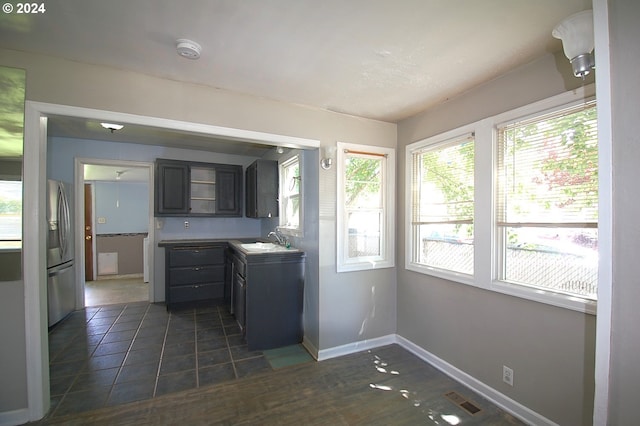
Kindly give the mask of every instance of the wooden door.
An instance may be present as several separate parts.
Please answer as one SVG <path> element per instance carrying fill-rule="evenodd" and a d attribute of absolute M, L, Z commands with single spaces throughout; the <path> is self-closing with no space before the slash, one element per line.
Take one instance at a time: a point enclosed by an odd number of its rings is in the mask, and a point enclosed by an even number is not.
<path fill-rule="evenodd" d="M 93 213 L 92 184 L 84 184 L 84 238 L 85 246 L 84 244 L 85 252 L 85 281 L 93 281 L 95 276 L 94 272 L 93 263 L 94 256 L 93 247 Z"/>

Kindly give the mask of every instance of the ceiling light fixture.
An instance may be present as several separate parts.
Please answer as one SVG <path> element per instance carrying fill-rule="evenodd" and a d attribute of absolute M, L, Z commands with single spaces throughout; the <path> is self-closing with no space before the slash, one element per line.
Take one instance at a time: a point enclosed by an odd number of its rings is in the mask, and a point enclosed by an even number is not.
<path fill-rule="evenodd" d="M 552 33 L 553 37 L 557 38 L 562 40 L 564 52 L 572 65 L 574 76 L 584 79 L 595 66 L 594 58 L 591 52 L 594 50 L 594 31 L 593 14 L 592 10 L 587 10 L 571 15 L 555 27 Z"/>
<path fill-rule="evenodd" d="M 200 58 L 202 48 L 199 44 L 191 40 L 187 39 L 177 39 L 176 44 L 177 53 L 181 56 L 185 58 L 194 60 Z"/>
<path fill-rule="evenodd" d="M 111 133 L 114 133 L 114 131 L 119 130 L 121 130 L 124 126 L 120 124 L 109 123 L 105 122 L 100 122 L 101 126 L 106 129 L 111 131 Z"/>

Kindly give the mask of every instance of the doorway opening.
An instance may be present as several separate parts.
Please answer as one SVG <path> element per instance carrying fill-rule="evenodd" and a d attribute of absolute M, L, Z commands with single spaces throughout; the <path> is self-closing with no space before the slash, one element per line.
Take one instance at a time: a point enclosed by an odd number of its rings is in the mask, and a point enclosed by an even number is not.
<path fill-rule="evenodd" d="M 84 235 L 83 254 L 84 264 L 82 292 L 83 306 L 89 307 L 128 303 L 153 301 L 153 284 L 150 280 L 149 268 L 152 252 L 149 248 L 149 232 L 152 226 L 152 187 L 152 164 L 136 162 L 94 159 L 81 159 L 77 168 L 82 173 L 77 173 L 78 188 L 82 188 L 83 201 L 78 206 L 78 220 L 83 222 Z"/>

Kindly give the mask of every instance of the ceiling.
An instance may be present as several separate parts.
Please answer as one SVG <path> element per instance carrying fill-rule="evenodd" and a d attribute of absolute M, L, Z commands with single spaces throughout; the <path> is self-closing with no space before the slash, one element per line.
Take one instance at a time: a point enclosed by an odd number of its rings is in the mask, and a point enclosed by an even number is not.
<path fill-rule="evenodd" d="M 561 42 L 550 35 L 553 27 L 568 15 L 591 7 L 591 0 L 283 0 L 191 0 L 187 3 L 170 0 L 59 0 L 46 3 L 46 12 L 32 15 L 0 14 L 0 47 L 54 56 L 223 89 L 255 96 L 389 122 L 397 122 L 548 53 L 562 50 Z M 91 125 L 59 117 L 49 131 L 83 138 L 93 135 Z M 194 40 L 202 46 L 202 57 L 196 61 L 178 56 L 175 47 L 179 37 Z M 189 144 L 199 144 L 197 135 L 189 135 Z"/>

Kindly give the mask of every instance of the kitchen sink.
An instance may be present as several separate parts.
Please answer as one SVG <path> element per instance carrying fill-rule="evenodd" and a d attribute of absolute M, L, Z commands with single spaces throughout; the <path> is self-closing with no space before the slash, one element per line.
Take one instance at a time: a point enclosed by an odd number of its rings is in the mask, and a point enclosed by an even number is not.
<path fill-rule="evenodd" d="M 256 242 L 252 243 L 245 243 L 241 244 L 242 248 L 249 252 L 271 252 L 288 251 L 292 251 L 290 250 L 296 251 L 296 249 L 288 248 L 284 246 L 269 242 Z"/>

